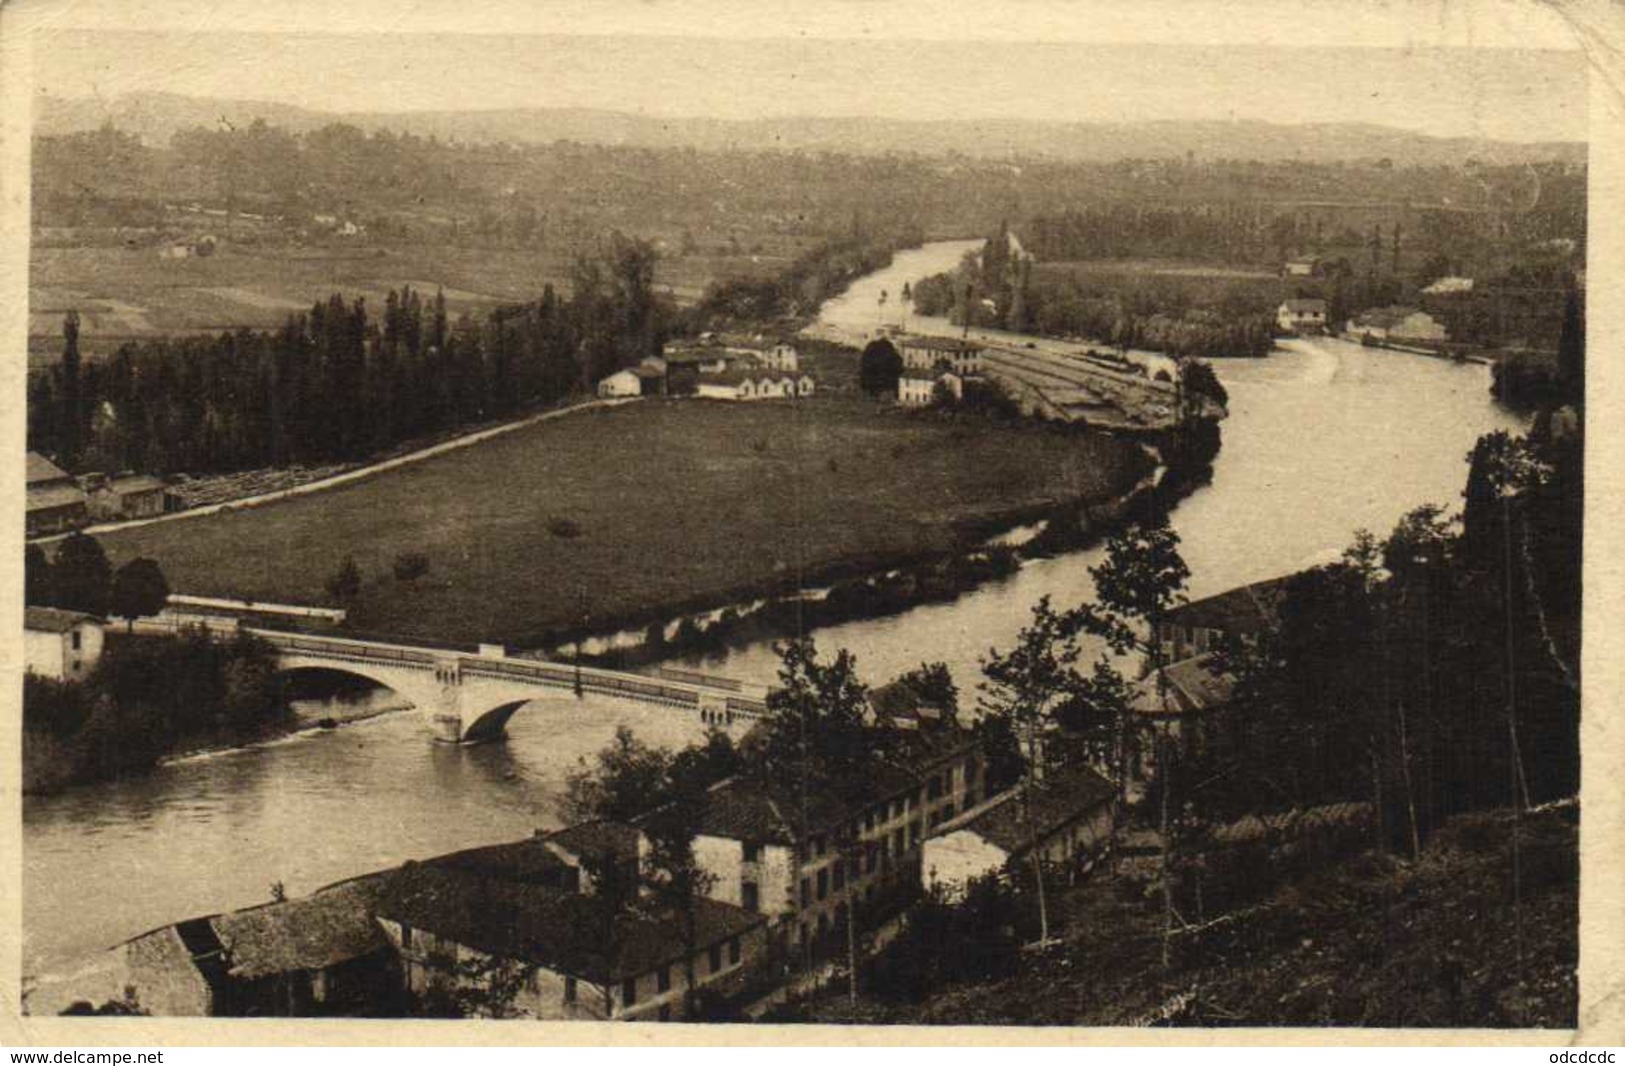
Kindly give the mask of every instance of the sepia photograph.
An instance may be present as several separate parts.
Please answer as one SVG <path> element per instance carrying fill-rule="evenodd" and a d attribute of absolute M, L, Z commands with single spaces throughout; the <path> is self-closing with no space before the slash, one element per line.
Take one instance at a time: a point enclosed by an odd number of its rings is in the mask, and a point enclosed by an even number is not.
<path fill-rule="evenodd" d="M 1596 70 L 1556 7 L 1510 5 L 1542 30 L 1463 45 L 1425 13 L 1413 38 L 1295 27 L 1275 2 L 1233 6 L 1264 31 L 1115 41 L 1064 31 L 1076 7 L 1007 3 L 914 21 L 870 2 L 811 4 L 809 15 L 699 19 L 657 3 L 571 21 L 515 12 L 432 23 L 197 22 L 31 23 L 25 96 L 7 100 L 23 242 L 10 399 L 23 491 L 15 718 L 19 984 L 4 1012 L 28 1018 L 410 1019 L 735 1025 L 908 1027 L 1259 1028 L 1572 1031 L 1581 1027 L 1582 533 L 1586 512 L 1588 216 Z"/>

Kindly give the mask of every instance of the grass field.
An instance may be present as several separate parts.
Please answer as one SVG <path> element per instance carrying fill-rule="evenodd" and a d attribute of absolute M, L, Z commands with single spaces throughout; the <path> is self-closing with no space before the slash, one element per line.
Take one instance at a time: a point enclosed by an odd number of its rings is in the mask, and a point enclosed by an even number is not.
<path fill-rule="evenodd" d="M 1193 305 L 1200 306 L 1216 304 L 1228 298 L 1242 298 L 1261 307 L 1273 308 L 1281 299 L 1295 291 L 1292 282 L 1308 279 L 1282 279 L 1276 272 L 1260 268 L 1193 263 L 1180 260 L 1137 259 L 1129 260 L 1054 261 L 1037 264 L 1034 274 L 1040 278 L 1074 278 L 1085 290 L 1130 292 L 1145 289 L 1176 296 Z"/>
<path fill-rule="evenodd" d="M 1128 487 L 1142 460 L 1133 445 L 1107 438 L 1071 436 L 1053 430 L 880 413 L 863 401 L 817 398 L 798 405 L 658 400 L 582 414 L 538 425 L 345 487 L 250 509 L 127 529 L 100 538 L 115 564 L 140 555 L 159 559 L 175 591 L 302 603 L 327 602 L 324 584 L 347 554 L 356 557 L 365 585 L 350 615 L 356 629 L 404 636 L 535 645 L 552 629 L 639 622 L 680 606 L 711 605 L 837 566 L 883 565 L 906 556 L 950 549 L 966 525 L 1053 500 L 1108 496 Z M 411 586 L 395 580 L 391 562 L 403 551 L 427 554 L 430 572 Z M 559 518 L 576 523 L 580 535 L 565 538 L 549 531 Z"/>
<path fill-rule="evenodd" d="M 408 283 L 428 296 L 443 286 L 452 317 L 466 311 L 476 316 L 498 304 L 533 300 L 551 282 L 565 295 L 570 257 L 564 253 L 389 243 L 319 246 L 226 244 L 211 256 L 164 260 L 153 247 L 97 246 L 36 246 L 31 254 L 29 333 L 30 364 L 39 366 L 60 356 L 63 315 L 72 308 L 81 312 L 81 349 L 89 356 L 108 354 L 124 341 L 168 334 L 206 333 L 239 328 L 275 328 L 288 316 L 337 291 L 349 299 L 362 296 L 381 313 L 387 292 Z M 678 255 L 667 251 L 657 265 L 656 286 L 681 303 L 694 303 L 713 280 L 769 276 L 784 270 L 790 259 L 771 255 Z"/>

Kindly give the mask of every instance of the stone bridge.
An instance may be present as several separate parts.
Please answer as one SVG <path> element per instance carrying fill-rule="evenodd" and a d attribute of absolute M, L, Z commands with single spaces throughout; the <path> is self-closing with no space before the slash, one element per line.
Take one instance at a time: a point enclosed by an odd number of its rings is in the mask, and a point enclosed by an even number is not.
<path fill-rule="evenodd" d="M 241 628 L 277 648 L 282 670 L 315 669 L 336 670 L 360 676 L 394 691 L 417 706 L 437 739 L 454 743 L 470 743 L 502 737 L 507 721 L 525 704 L 551 691 L 611 696 L 658 705 L 693 714 L 707 724 L 727 725 L 765 713 L 765 690 L 735 681 L 677 672 L 660 677 L 511 657 L 500 647 L 482 645 L 478 654 L 345 638 L 291 633 L 246 627 Z"/>

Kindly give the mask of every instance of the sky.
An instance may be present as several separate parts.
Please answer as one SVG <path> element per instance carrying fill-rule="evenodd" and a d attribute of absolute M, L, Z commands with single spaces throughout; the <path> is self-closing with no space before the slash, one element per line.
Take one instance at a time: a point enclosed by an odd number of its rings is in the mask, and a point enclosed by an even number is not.
<path fill-rule="evenodd" d="M 940 39 L 910 39 L 907 23 L 856 38 L 839 39 L 839 25 L 782 36 L 740 36 L 774 29 L 756 22 L 728 26 L 736 33 L 705 35 L 705 25 L 654 20 L 628 26 L 661 29 L 661 35 L 480 34 L 471 32 L 308 34 L 231 32 L 210 21 L 202 32 L 51 29 L 33 47 L 35 93 L 109 98 L 140 89 L 272 101 L 331 111 L 457 110 L 532 107 L 588 107 L 655 115 L 731 118 L 806 115 L 959 118 L 1019 117 L 1087 121 L 1194 119 L 1378 123 L 1444 136 L 1476 136 L 1519 141 L 1586 138 L 1586 66 L 1580 51 L 1552 49 L 1230 44 L 1215 46 L 1069 40 L 1046 32 L 1044 43 L 1009 39 L 1008 25 L 993 39 L 950 38 L 941 23 L 921 23 Z"/>

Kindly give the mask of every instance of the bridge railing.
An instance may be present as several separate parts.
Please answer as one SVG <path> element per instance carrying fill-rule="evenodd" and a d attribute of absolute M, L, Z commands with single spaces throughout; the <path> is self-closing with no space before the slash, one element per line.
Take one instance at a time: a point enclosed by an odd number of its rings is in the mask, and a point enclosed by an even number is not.
<path fill-rule="evenodd" d="M 254 629 L 248 631 L 285 652 L 302 652 L 314 655 L 327 655 L 394 663 L 431 664 L 437 660 L 432 652 L 406 647 L 372 644 L 335 638 L 296 636 L 279 632 Z"/>
<path fill-rule="evenodd" d="M 585 691 L 696 710 L 700 706 L 702 687 L 725 688 L 720 685 L 709 686 L 686 679 L 665 679 L 538 660 L 486 657 L 464 654 L 449 655 L 426 649 L 336 638 L 287 634 L 283 632 L 250 630 L 285 653 L 426 667 L 454 658 L 463 675 L 495 677 L 562 688 L 580 688 Z M 758 717 L 765 711 L 764 702 L 739 694 L 743 683 L 730 681 L 725 699 L 726 710 L 733 716 Z M 710 678 L 710 683 L 727 680 Z"/>

